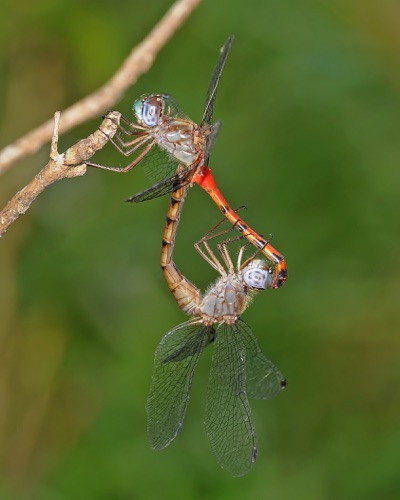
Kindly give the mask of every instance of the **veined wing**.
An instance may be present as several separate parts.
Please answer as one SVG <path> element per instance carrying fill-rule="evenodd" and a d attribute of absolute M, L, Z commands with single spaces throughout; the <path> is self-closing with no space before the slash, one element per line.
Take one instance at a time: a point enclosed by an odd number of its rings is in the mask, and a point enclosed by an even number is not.
<path fill-rule="evenodd" d="M 246 382 L 247 394 L 249 398 L 258 399 L 271 399 L 281 392 L 286 387 L 286 381 L 280 370 L 264 355 L 253 332 L 250 328 L 243 320 L 239 319 L 237 322 L 240 332 L 241 339 L 246 350 L 246 367 L 247 373 Z"/>
<path fill-rule="evenodd" d="M 189 168 L 185 168 L 174 175 L 155 184 L 149 188 L 131 197 L 126 200 L 128 202 L 133 202 L 137 203 L 150 200 L 164 195 L 172 192 L 184 186 L 190 182 L 194 172 L 198 166 L 195 165 Z"/>
<path fill-rule="evenodd" d="M 146 175 L 154 184 L 173 176 L 179 164 L 179 160 L 175 158 L 165 150 L 156 145 L 154 145 L 152 149 L 146 154 L 140 162 L 140 165 Z"/>
<path fill-rule="evenodd" d="M 148 438 L 153 449 L 159 450 L 169 445 L 179 433 L 182 427 L 190 394 L 193 376 L 200 355 L 203 350 L 214 338 L 214 327 L 204 327 L 197 318 L 184 323 L 176 327 L 164 336 L 156 350 L 153 371 L 152 381 L 146 405 L 148 422 Z"/>
<path fill-rule="evenodd" d="M 234 39 L 232 34 L 224 45 L 221 50 L 219 59 L 215 68 L 213 72 L 207 92 L 206 96 L 205 109 L 202 120 L 201 126 L 208 125 L 212 123 L 214 103 L 216 98 L 217 90 L 222 73 L 232 44 Z"/>
<path fill-rule="evenodd" d="M 204 159 L 203 164 L 207 166 L 209 166 L 209 161 L 210 155 L 214 146 L 222 126 L 222 122 L 220 121 L 212 125 L 206 139 L 206 146 L 204 154 Z"/>
<path fill-rule="evenodd" d="M 241 476 L 245 474 L 252 468 L 257 456 L 257 449 L 255 428 L 246 392 L 246 349 L 241 339 L 241 331 L 237 324 L 229 325 L 221 324 L 217 330 L 207 391 L 206 404 L 205 427 L 212 450 L 221 467 L 234 476 Z"/>

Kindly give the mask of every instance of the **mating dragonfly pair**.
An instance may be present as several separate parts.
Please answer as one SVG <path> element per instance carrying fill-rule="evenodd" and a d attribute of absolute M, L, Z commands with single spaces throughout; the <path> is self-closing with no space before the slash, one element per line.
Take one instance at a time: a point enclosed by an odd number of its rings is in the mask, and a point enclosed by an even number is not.
<path fill-rule="evenodd" d="M 193 318 L 174 328 L 164 336 L 156 350 L 151 388 L 147 401 L 148 435 L 152 447 L 158 451 L 171 443 L 181 430 L 189 399 L 194 372 L 201 354 L 210 343 L 214 347 L 207 391 L 204 423 L 212 450 L 221 467 L 234 476 L 241 476 L 249 471 L 257 458 L 257 443 L 254 423 L 248 399 L 268 399 L 277 395 L 287 384 L 278 368 L 263 354 L 255 336 L 249 327 L 240 317 L 257 291 L 282 287 L 287 277 L 286 263 L 282 255 L 264 238 L 248 226 L 229 205 L 218 188 L 208 166 L 211 151 L 221 127 L 221 122 L 212 123 L 213 111 L 217 89 L 233 39 L 231 36 L 222 49 L 208 88 L 204 113 L 200 125 L 186 118 L 168 95 L 156 94 L 145 95 L 134 102 L 135 122 L 122 117 L 117 134 L 111 141 L 120 153 L 134 160 L 125 167 L 111 167 L 88 162 L 89 166 L 126 173 L 140 163 L 148 174 L 156 183 L 149 189 L 132 197 L 127 201 L 140 202 L 172 192 L 162 242 L 161 265 L 168 285 L 180 308 Z M 212 198 L 228 221 L 234 226 L 227 231 L 216 231 L 219 224 L 194 245 L 196 250 L 221 276 L 204 294 L 181 273 L 173 260 L 174 243 L 184 202 L 189 189 L 195 184 L 200 185 Z M 244 239 L 248 242 L 240 247 L 235 267 L 229 251 L 233 242 Z M 249 258 L 244 257 L 251 243 L 257 249 Z M 221 239 L 230 230 L 238 230 L 238 236 Z M 219 258 L 211 246 L 212 240 L 217 237 Z"/>

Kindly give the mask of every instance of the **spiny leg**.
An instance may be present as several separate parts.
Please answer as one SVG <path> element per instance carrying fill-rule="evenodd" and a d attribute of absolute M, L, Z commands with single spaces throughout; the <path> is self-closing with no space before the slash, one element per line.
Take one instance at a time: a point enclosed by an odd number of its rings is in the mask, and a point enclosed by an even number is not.
<path fill-rule="evenodd" d="M 147 142 L 152 139 L 151 135 L 143 132 L 138 132 L 136 137 L 133 139 L 128 141 L 124 141 L 118 134 L 111 141 L 115 148 L 122 154 L 127 157 L 131 155 Z"/>
<path fill-rule="evenodd" d="M 128 136 L 133 135 L 139 131 L 143 131 L 142 132 L 146 131 L 146 128 L 136 123 L 129 121 L 125 116 L 121 115 L 119 126 L 120 131 L 124 133 L 124 134 Z"/>
<path fill-rule="evenodd" d="M 154 142 L 152 142 L 144 148 L 144 149 L 130 164 L 125 167 L 115 167 L 98 164 L 90 162 L 86 162 L 86 165 L 92 167 L 121 173 L 125 173 L 128 172 L 136 166 L 152 148 L 154 144 Z"/>
<path fill-rule="evenodd" d="M 198 241 L 194 245 L 195 249 L 202 257 L 207 262 L 218 272 L 222 275 L 226 275 L 226 271 L 209 245 L 209 241 L 225 235 L 233 229 L 231 228 L 216 232 L 216 229 L 227 219 L 222 219 Z M 234 272 L 234 267 L 227 251 L 223 251 L 219 242 L 217 246 L 219 252 L 224 262 L 227 267 L 228 273 Z"/>
<path fill-rule="evenodd" d="M 134 168 L 154 146 L 155 142 L 152 136 L 148 133 L 144 127 L 128 121 L 126 118 L 121 115 L 119 123 L 117 122 L 118 130 L 129 137 L 135 136 L 135 138 L 125 142 L 119 134 L 109 140 L 117 150 L 126 157 L 130 156 L 142 148 L 143 146 L 144 148 L 134 159 L 130 164 L 125 167 L 116 167 L 103 165 L 91 162 L 87 162 L 86 165 L 91 167 L 118 172 L 125 173 Z M 125 128 L 121 123 L 122 122 L 130 128 Z M 144 147 L 148 141 L 152 141 L 145 147 Z"/>
<path fill-rule="evenodd" d="M 202 257 L 218 272 L 222 275 L 227 274 L 214 252 L 211 248 L 209 243 L 210 241 L 221 237 L 229 233 L 235 229 L 235 223 L 232 227 L 218 231 L 217 230 L 222 224 L 227 222 L 227 218 L 223 218 L 198 241 L 194 244 L 195 248 Z M 229 274 L 234 272 L 234 266 L 227 247 L 230 244 L 241 240 L 245 237 L 241 235 L 222 240 L 217 243 L 217 249 L 226 267 Z M 244 250 L 250 243 L 241 248 L 240 250 L 241 254 Z M 246 206 L 241 206 L 234 211 L 237 212 Z"/>

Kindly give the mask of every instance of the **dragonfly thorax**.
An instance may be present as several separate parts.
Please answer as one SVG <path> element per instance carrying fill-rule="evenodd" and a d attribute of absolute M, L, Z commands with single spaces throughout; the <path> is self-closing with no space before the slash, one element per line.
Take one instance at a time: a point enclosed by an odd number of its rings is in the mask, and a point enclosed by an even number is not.
<path fill-rule="evenodd" d="M 228 324 L 233 324 L 240 316 L 246 308 L 250 298 L 248 294 L 246 285 L 239 278 L 236 274 L 223 276 L 209 289 L 203 298 L 201 309 L 201 314 L 204 324 L 212 324 L 218 322 L 224 322 Z"/>
<path fill-rule="evenodd" d="M 197 161 L 199 157 L 205 149 L 205 139 L 201 127 L 190 120 L 180 116 L 181 114 L 174 102 L 168 95 L 160 94 L 145 94 L 135 101 L 133 109 L 138 124 L 146 129 L 148 134 L 152 136 L 156 144 L 161 148 L 165 150 L 185 165 L 190 165 Z"/>
<path fill-rule="evenodd" d="M 154 134 L 154 139 L 159 146 L 167 151 L 178 160 L 182 163 L 188 166 L 196 162 L 204 150 L 205 141 L 203 135 L 199 126 L 189 120 L 177 118 L 165 117 L 161 120 L 157 129 Z"/>

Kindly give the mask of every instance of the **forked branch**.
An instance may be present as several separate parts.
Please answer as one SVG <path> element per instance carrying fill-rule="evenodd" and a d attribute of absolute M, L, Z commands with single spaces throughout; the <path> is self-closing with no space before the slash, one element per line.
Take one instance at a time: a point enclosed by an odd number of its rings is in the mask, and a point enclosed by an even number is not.
<path fill-rule="evenodd" d="M 33 201 L 50 185 L 59 180 L 67 178 L 72 178 L 84 175 L 86 168 L 85 162 L 107 143 L 110 138 L 116 133 L 120 118 L 120 112 L 112 111 L 107 114 L 99 128 L 87 138 L 83 139 L 71 147 L 64 153 L 58 153 L 58 135 L 60 120 L 60 112 L 56 112 L 54 118 L 54 124 L 49 161 L 45 167 L 21 190 L 15 194 L 0 213 L 0 236 L 5 233 L 11 224 L 16 221 L 19 216 L 26 213 Z"/>
<path fill-rule="evenodd" d="M 44 189 L 57 180 L 82 176 L 86 171 L 85 162 L 107 143 L 110 138 L 114 136 L 121 117 L 119 112 L 109 112 L 97 131 L 68 149 L 65 153 L 59 155 L 57 147 L 59 135 L 84 122 L 101 114 L 106 109 L 110 109 L 126 90 L 130 86 L 135 83 L 139 76 L 149 69 L 158 53 L 189 15 L 199 4 L 202 0 L 176 0 L 167 13 L 140 44 L 135 47 L 119 69 L 109 81 L 95 92 L 82 99 L 63 112 L 61 123 L 59 111 L 55 115 L 55 120 L 49 120 L 12 144 L 0 151 L 0 175 L 19 159 L 35 153 L 46 143 L 52 140 L 50 160 L 44 168 L 21 190 L 11 199 L 0 213 L 0 237 L 8 228 L 20 215 L 25 214 L 31 204 Z"/>

